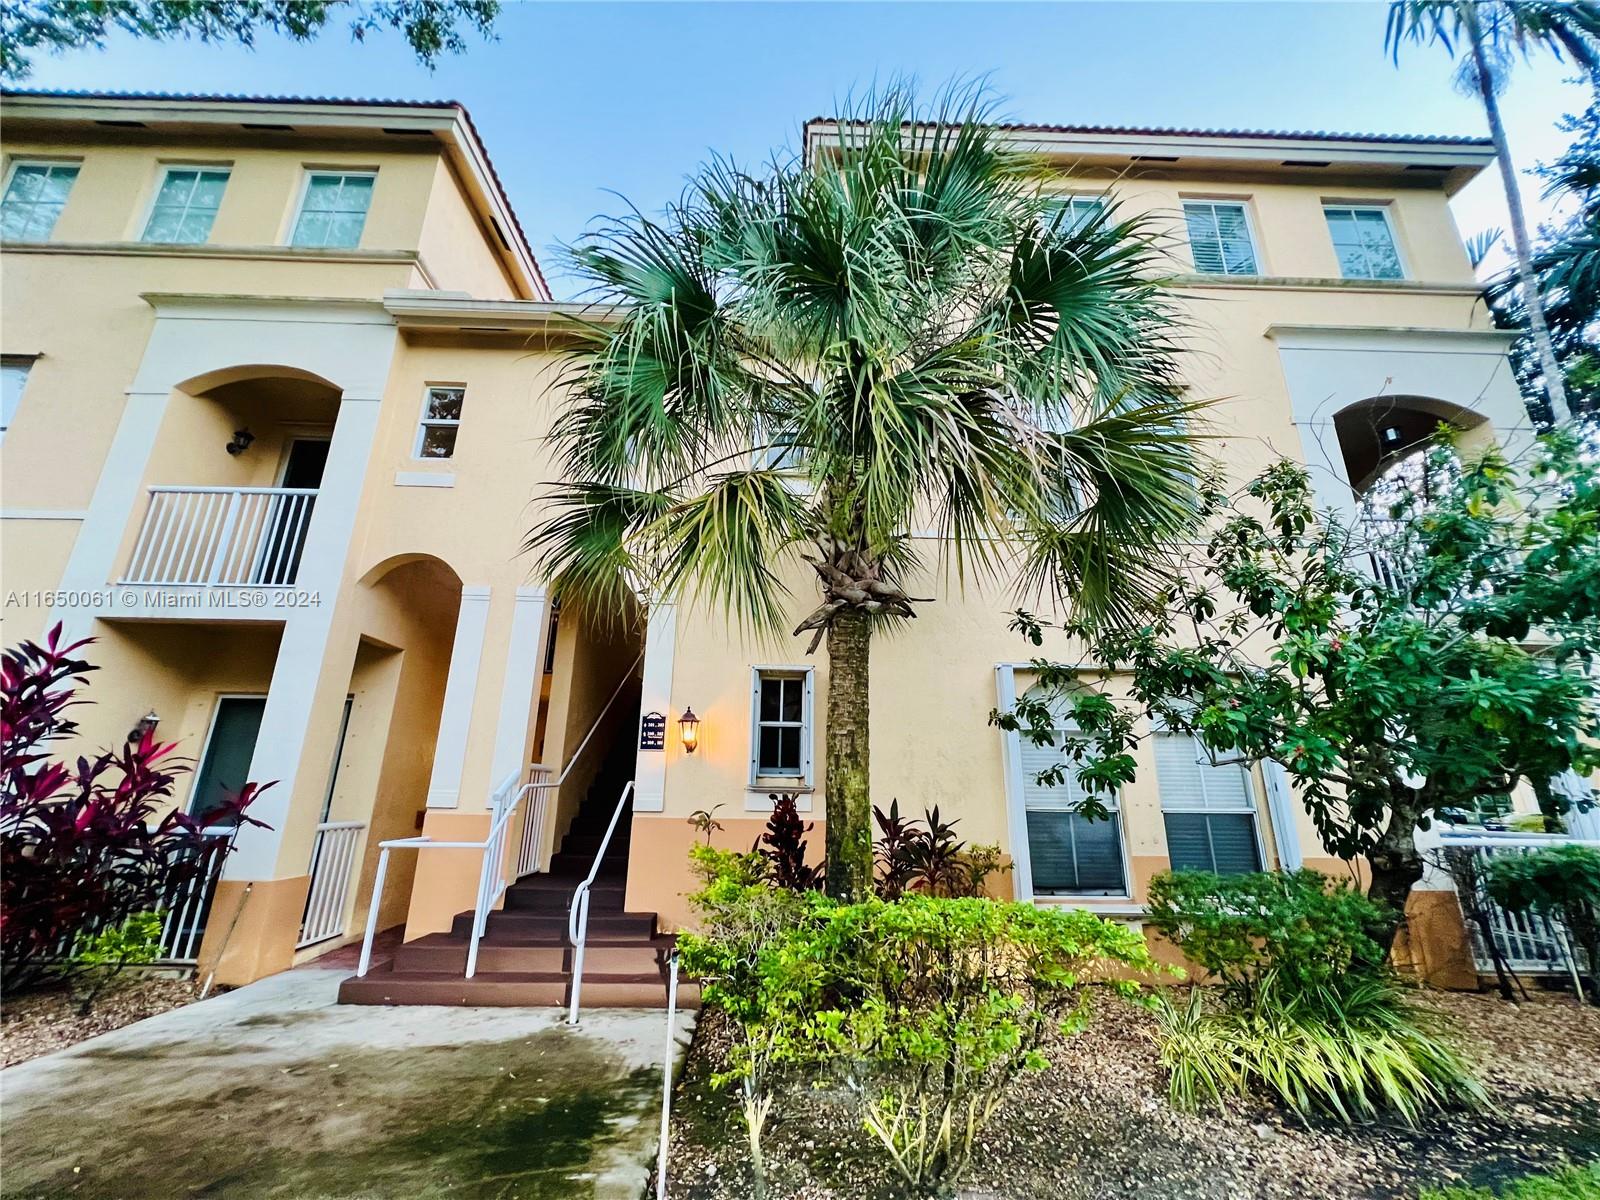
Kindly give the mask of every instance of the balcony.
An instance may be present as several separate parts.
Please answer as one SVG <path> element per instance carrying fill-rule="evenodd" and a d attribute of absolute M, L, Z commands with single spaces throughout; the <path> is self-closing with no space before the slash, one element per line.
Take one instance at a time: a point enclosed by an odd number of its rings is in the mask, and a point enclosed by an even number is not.
<path fill-rule="evenodd" d="M 296 582 L 317 490 L 297 488 L 243 488 L 156 486 L 149 488 L 149 503 L 121 583 L 131 585 L 218 587 L 292 587 Z"/>

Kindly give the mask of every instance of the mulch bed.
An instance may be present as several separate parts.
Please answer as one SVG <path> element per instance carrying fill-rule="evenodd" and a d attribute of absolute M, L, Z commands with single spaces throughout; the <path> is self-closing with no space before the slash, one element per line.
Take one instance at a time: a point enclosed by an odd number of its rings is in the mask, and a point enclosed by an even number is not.
<path fill-rule="evenodd" d="M 8 1067 L 198 1000 L 201 984 L 191 979 L 153 977 L 131 980 L 100 997 L 88 1017 L 79 1017 L 77 1003 L 65 989 L 42 990 L 7 999 L 0 1009 L 0 1067 Z"/>
<path fill-rule="evenodd" d="M 1311 1196 L 1342 1200 L 1410 1200 L 1423 1186 L 1485 1185 L 1571 1161 L 1600 1160 L 1600 1010 L 1559 994 L 1539 993 L 1516 1007 L 1489 995 L 1421 993 L 1420 1001 L 1441 1011 L 1454 1026 L 1494 1100 L 1491 1111 L 1434 1115 L 1415 1129 L 1388 1120 L 1348 1129 L 1332 1121 L 1300 1122 L 1263 1103 L 1225 1113 L 1183 1114 L 1168 1105 L 1148 1013 L 1104 1000 L 1088 1032 L 1050 1049 L 1051 1069 L 1027 1078 L 992 1121 L 960 1194 L 985 1200 L 1102 1200 L 1113 1196 L 1150 1200 L 1284 1200 Z M 778 1102 L 764 1140 L 772 1200 L 863 1200 L 898 1196 L 881 1159 L 841 1097 L 809 1091 Z M 675 1100 L 669 1195 L 680 1200 L 746 1200 L 750 1180 L 736 1100 L 729 1091 L 712 1091 L 708 1080 L 725 1053 L 731 1031 L 721 1013 L 704 1012 Z"/>

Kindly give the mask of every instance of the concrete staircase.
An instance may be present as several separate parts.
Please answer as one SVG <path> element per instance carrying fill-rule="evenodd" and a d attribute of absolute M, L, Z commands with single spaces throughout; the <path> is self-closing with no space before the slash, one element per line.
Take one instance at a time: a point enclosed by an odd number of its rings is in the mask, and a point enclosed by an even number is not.
<path fill-rule="evenodd" d="M 340 1003 L 509 1006 L 555 1006 L 569 1004 L 574 950 L 568 938 L 568 912 L 574 890 L 589 872 L 627 775 L 618 780 L 608 761 L 555 854 L 548 873 L 532 875 L 508 886 L 503 909 L 489 915 L 472 979 L 464 977 L 473 912 L 458 913 L 449 932 L 429 934 L 399 946 L 392 962 L 373 967 L 364 979 L 353 976 L 343 982 L 339 994 Z M 592 888 L 581 998 L 582 1007 L 666 1007 L 667 960 L 674 938 L 658 933 L 656 913 L 630 913 L 623 908 L 632 813 L 625 808 Z M 679 1006 L 698 1007 L 698 992 L 693 986 L 679 986 Z"/>

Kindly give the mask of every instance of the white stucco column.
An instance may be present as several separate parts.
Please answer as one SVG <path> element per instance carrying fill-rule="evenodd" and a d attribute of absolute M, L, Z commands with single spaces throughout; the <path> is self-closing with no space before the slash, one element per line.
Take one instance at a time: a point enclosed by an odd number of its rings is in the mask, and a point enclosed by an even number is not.
<path fill-rule="evenodd" d="M 307 737 L 317 720 L 332 713 L 320 714 L 315 703 L 324 677 L 336 606 L 380 409 L 379 396 L 342 397 L 321 484 L 318 490 L 295 583 L 296 590 L 316 596 L 316 603 L 293 610 L 285 622 L 248 778 L 259 783 L 277 781 L 252 808 L 251 815 L 271 827 L 267 829 L 246 825 L 239 835 L 235 851 L 226 862 L 225 879 L 273 879 L 288 817 L 297 792 L 322 789 L 326 779 L 301 780 Z M 340 697 L 346 677 L 338 680 Z"/>
<path fill-rule="evenodd" d="M 516 592 L 491 765 L 491 787 L 495 787 L 513 771 L 520 772 L 526 764 L 532 715 L 541 678 L 545 634 L 548 627 L 547 592 L 543 587 L 521 587 Z"/>
<path fill-rule="evenodd" d="M 647 621 L 642 672 L 640 718 L 651 713 L 662 713 L 670 727 L 674 715 L 671 711 L 671 691 L 676 639 L 677 604 L 673 601 L 656 601 L 650 605 Z M 659 812 L 664 810 L 666 750 L 640 750 L 636 751 L 635 785 L 633 807 L 636 812 Z M 634 734 L 636 748 L 639 743 L 639 729 Z"/>
<path fill-rule="evenodd" d="M 138 509 L 140 487 L 167 407 L 171 389 L 141 391 L 129 390 L 121 419 L 100 473 L 85 519 L 81 527 L 61 579 L 61 590 L 68 594 L 102 590 L 117 575 L 116 555 L 132 512 Z M 66 642 L 77 640 L 89 634 L 95 608 L 87 603 L 52 608 L 47 628 L 61 622 Z"/>
<path fill-rule="evenodd" d="M 491 591 L 490 586 L 463 586 L 427 797 L 428 808 L 458 808 L 472 714 L 488 619 Z"/>

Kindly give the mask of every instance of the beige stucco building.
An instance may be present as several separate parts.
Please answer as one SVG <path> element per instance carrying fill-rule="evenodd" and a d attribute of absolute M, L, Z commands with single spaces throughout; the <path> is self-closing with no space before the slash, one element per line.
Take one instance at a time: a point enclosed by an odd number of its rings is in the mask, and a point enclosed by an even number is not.
<path fill-rule="evenodd" d="M 243 830 L 209 909 L 171 918 L 174 956 L 220 963 L 222 979 L 245 981 L 359 938 L 364 929 L 403 926 L 411 952 L 352 999 L 404 998 L 404 978 L 492 1003 L 561 998 L 567 899 L 595 851 L 624 782 L 635 784 L 625 825 L 596 884 L 615 909 L 592 970 L 619 1001 L 648 971 L 657 925 L 684 919 L 691 812 L 715 809 L 723 845 L 750 845 L 775 787 L 799 791 L 813 818 L 824 818 L 821 715 L 827 663 L 796 642 L 749 644 L 717 614 L 662 601 L 632 614 L 556 613 L 520 545 L 558 468 L 544 439 L 564 399 L 556 378 L 573 306 L 553 302 L 487 153 L 459 105 L 10 93 L 3 100 L 3 585 L 8 645 L 54 625 L 97 638 L 83 741 L 111 745 L 148 713 L 197 765 L 178 790 L 193 812 L 244 779 L 277 781 L 255 811 L 272 828 Z M 1323 504 L 1347 510 L 1385 458 L 1448 419 L 1484 437 L 1516 438 L 1526 422 L 1501 333 L 1490 329 L 1447 199 L 1493 159 L 1479 140 L 1017 126 L 1009 136 L 1058 166 L 1064 203 L 1088 204 L 1104 193 L 1170 220 L 1194 339 L 1187 388 L 1216 402 L 1217 453 L 1239 481 L 1284 454 L 1310 465 Z M 1191 748 L 1158 738 L 1111 822 L 1088 826 L 1031 776 L 1030 753 L 987 721 L 1030 684 L 1007 593 L 936 577 L 915 627 L 873 649 L 873 797 L 914 811 L 938 803 L 968 841 L 997 843 L 1011 858 L 1013 894 L 1137 920 L 1147 879 L 1173 862 L 1235 868 L 1305 864 L 1337 870 L 1280 776 L 1198 765 Z M 462 971 L 478 896 L 495 913 L 470 985 Z M 696 752 L 686 753 L 676 722 L 690 706 L 702 720 Z M 390 851 L 381 896 L 374 895 L 382 841 L 412 841 Z"/>

